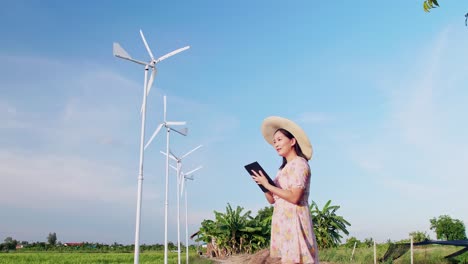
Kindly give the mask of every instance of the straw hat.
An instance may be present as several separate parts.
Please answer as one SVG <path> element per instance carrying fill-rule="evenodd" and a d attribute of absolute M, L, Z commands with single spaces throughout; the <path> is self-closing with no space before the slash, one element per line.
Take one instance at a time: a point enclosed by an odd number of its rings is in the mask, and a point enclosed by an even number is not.
<path fill-rule="evenodd" d="M 265 118 L 262 124 L 262 133 L 265 139 L 269 144 L 273 145 L 274 133 L 280 128 L 284 129 L 290 132 L 294 136 L 302 151 L 306 158 L 309 160 L 312 158 L 313 153 L 313 149 L 311 144 L 304 130 L 291 120 L 282 117 L 276 116 L 272 116 Z"/>

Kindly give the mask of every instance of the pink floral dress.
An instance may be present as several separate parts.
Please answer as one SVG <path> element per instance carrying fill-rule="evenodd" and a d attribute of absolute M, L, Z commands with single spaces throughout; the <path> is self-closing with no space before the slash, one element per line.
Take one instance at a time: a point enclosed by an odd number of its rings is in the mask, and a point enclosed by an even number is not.
<path fill-rule="evenodd" d="M 270 254 L 271 257 L 280 257 L 283 263 L 319 263 L 317 245 L 312 222 L 308 201 L 310 185 L 310 169 L 307 161 L 301 157 L 297 157 L 286 164 L 284 168 L 279 171 L 274 181 L 277 187 L 284 189 L 297 188 L 304 188 L 303 196 L 297 204 L 293 204 L 275 195 L 273 196 L 275 200 L 272 220 Z"/>

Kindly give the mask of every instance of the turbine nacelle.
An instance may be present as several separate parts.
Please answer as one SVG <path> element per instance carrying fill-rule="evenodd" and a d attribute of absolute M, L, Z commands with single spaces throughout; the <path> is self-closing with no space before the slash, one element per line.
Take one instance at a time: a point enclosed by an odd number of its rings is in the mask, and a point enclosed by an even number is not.
<path fill-rule="evenodd" d="M 193 176 L 190 177 L 189 175 L 190 175 L 202 168 L 202 166 L 200 166 L 195 169 L 193 169 L 193 170 L 186 173 L 182 173 L 182 180 L 180 192 L 181 197 L 183 195 L 184 187 L 185 180 L 193 180 Z"/>
<path fill-rule="evenodd" d="M 140 34 L 146 49 L 150 57 L 150 61 L 149 62 L 145 62 L 140 60 L 133 59 L 129 54 L 119 43 L 115 42 L 113 44 L 113 55 L 116 57 L 128 60 L 136 63 L 154 68 L 156 64 L 172 56 L 177 54 L 190 48 L 190 46 L 186 46 L 173 51 L 166 54 L 156 59 L 155 59 L 151 50 L 142 31 L 143 30 L 140 30 Z"/>
<path fill-rule="evenodd" d="M 178 130 L 172 127 L 173 126 L 181 126 L 186 125 L 186 121 L 168 121 L 166 120 L 167 110 L 167 100 L 165 95 L 164 98 L 164 118 L 163 122 L 159 124 L 157 128 L 152 135 L 144 147 L 145 150 L 150 144 L 163 127 L 165 127 L 166 128 L 168 133 L 172 130 L 173 131 L 184 136 L 187 136 L 188 132 L 188 128 L 185 127 L 180 130 Z"/>
<path fill-rule="evenodd" d="M 202 166 L 200 166 L 186 173 L 182 172 L 181 169 L 182 165 L 181 163 L 183 158 L 187 157 L 189 155 L 198 149 L 202 147 L 202 145 L 199 145 L 185 154 L 180 157 L 176 156 L 170 149 L 168 155 L 166 152 L 160 151 L 160 153 L 172 159 L 177 162 L 177 167 L 170 165 L 170 167 L 176 171 L 178 173 L 177 178 L 177 183 L 181 185 L 180 194 L 182 197 L 183 193 L 185 180 L 193 180 L 193 177 L 189 177 L 189 175 L 193 174 L 193 173 L 202 168 Z"/>
<path fill-rule="evenodd" d="M 145 92 L 147 96 L 150 91 L 156 75 L 157 73 L 156 64 L 172 56 L 177 54 L 190 48 L 190 46 L 186 46 L 173 51 L 166 54 L 156 59 L 155 59 L 151 50 L 141 29 L 140 34 L 146 49 L 150 57 L 150 61 L 146 62 L 132 58 L 129 54 L 119 43 L 115 42 L 113 44 L 113 55 L 116 57 L 137 63 L 145 66 L 145 76 L 149 68 L 152 68 L 152 71 L 149 80 L 145 77 Z M 143 103 L 140 112 L 143 113 Z"/>

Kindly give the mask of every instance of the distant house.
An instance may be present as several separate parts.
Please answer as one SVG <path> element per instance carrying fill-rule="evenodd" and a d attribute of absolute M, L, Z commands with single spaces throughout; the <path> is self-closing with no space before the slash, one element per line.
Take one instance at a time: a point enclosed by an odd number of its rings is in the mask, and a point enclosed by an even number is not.
<path fill-rule="evenodd" d="M 17 244 L 16 247 L 17 251 L 19 249 L 22 249 L 24 246 L 21 244 Z"/>
<path fill-rule="evenodd" d="M 84 243 L 82 242 L 66 242 L 68 243 L 64 243 L 63 246 L 68 247 L 74 247 L 72 246 L 77 247 L 84 245 Z"/>

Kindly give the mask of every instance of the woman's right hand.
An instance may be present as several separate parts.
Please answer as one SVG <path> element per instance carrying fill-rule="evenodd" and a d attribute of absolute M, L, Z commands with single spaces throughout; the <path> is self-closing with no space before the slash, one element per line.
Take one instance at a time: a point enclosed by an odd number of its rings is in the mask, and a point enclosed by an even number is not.
<path fill-rule="evenodd" d="M 252 170 L 252 173 L 255 175 L 252 175 L 253 180 L 258 184 L 260 184 L 264 187 L 268 189 L 267 185 L 270 185 L 267 178 L 265 177 L 261 171 L 255 172 L 257 171 Z"/>

